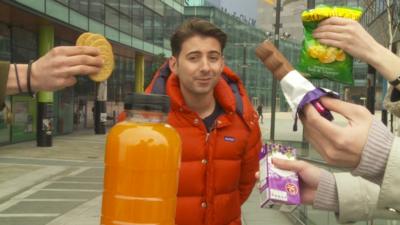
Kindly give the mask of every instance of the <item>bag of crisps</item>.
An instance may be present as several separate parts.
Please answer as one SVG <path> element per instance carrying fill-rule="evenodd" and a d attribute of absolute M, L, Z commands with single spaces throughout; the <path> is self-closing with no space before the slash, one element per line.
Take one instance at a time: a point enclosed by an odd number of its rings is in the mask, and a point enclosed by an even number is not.
<path fill-rule="evenodd" d="M 304 74 L 305 77 L 311 79 L 319 79 L 326 78 L 331 80 L 348 84 L 353 84 L 352 70 L 353 64 L 353 58 L 341 49 L 321 44 L 312 36 L 313 31 L 318 27 L 319 22 L 330 17 L 340 17 L 352 19 L 358 21 L 362 15 L 362 11 L 360 8 L 338 7 L 332 7 L 324 5 L 321 5 L 314 9 L 304 11 L 301 16 L 304 28 L 304 39 L 299 64 L 297 65 L 297 69 Z"/>

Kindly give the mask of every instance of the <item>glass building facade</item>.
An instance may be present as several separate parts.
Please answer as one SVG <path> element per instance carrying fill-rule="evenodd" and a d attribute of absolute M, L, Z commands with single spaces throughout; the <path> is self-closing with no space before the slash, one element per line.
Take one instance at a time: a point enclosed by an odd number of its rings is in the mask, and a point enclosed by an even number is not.
<path fill-rule="evenodd" d="M 357 7 L 362 6 L 362 4 L 366 1 L 364 0 L 317 0 L 315 1 L 316 5 L 320 4 L 337 5 L 342 6 Z"/>
<path fill-rule="evenodd" d="M 186 0 L 185 2 L 185 6 L 209 6 L 220 7 L 221 5 L 221 0 Z"/>
<path fill-rule="evenodd" d="M 15 0 L 0 3 L 0 60 L 6 60 L 19 63 L 26 63 L 32 59 L 37 59 L 39 46 L 38 39 L 40 27 L 44 24 L 54 27 L 54 45 L 74 45 L 76 38 L 82 33 L 87 31 L 101 34 L 108 38 L 113 46 L 115 61 L 115 68 L 113 74 L 107 82 L 107 110 L 108 124 L 112 124 L 116 115 L 123 110 L 122 102 L 125 94 L 135 91 L 135 61 L 138 56 L 143 57 L 145 71 L 144 80 L 148 83 L 155 70 L 171 52 L 169 44 L 169 37 L 175 29 L 183 20 L 184 0 L 58 0 Z M 96 84 L 84 76 L 78 78 L 78 82 L 75 86 L 54 93 L 53 111 L 54 115 L 54 134 L 70 133 L 75 129 L 89 128 L 93 127 L 93 108 L 96 97 Z M 23 94 L 18 94 L 7 99 L 7 110 L 11 110 L 13 115 L 11 121 L 4 119 L 5 109 L 0 116 L 0 144 L 6 144 L 35 139 L 36 135 L 37 100 Z"/>

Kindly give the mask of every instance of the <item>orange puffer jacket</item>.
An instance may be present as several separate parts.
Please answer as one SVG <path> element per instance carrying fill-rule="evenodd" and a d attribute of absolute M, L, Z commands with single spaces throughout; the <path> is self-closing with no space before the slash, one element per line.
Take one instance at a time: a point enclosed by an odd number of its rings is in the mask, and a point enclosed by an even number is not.
<path fill-rule="evenodd" d="M 164 64 L 154 77 L 150 85 L 146 90 L 147 93 L 168 94 L 171 100 L 171 108 L 168 118 L 168 123 L 177 129 L 180 135 L 183 143 L 182 149 L 181 166 L 179 177 L 179 185 L 176 216 L 176 225 L 241 225 L 241 206 L 249 196 L 255 184 L 254 174 L 258 169 L 258 154 L 261 147 L 261 136 L 258 124 L 258 116 L 251 104 L 240 80 L 229 68 L 225 67 L 222 77 L 215 87 L 214 92 L 216 99 L 225 112 L 217 118 L 214 129 L 209 133 L 198 114 L 190 110 L 185 103 L 180 90 L 178 77 L 170 72 L 168 65 Z"/>

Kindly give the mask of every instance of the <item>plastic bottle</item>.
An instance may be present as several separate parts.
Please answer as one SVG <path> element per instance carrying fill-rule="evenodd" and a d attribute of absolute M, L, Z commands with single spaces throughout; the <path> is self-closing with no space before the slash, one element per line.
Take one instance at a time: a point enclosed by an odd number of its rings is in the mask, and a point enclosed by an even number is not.
<path fill-rule="evenodd" d="M 169 109 L 169 97 L 162 95 L 135 94 L 127 96 L 124 107 L 127 114 L 126 120 L 115 125 L 111 130 L 107 138 L 105 162 L 105 170 L 101 225 L 140 224 L 174 225 L 178 184 L 178 176 L 180 164 L 181 142 L 179 135 L 175 129 L 166 123 L 167 116 Z"/>

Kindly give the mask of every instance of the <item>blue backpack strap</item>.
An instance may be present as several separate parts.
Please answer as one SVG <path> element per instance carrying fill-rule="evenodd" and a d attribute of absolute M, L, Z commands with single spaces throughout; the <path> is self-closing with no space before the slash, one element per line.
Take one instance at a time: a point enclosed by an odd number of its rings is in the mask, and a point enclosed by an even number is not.
<path fill-rule="evenodd" d="M 228 84 L 232 90 L 235 97 L 236 108 L 236 112 L 240 115 L 243 116 L 243 103 L 239 90 L 238 84 L 230 79 L 225 75 L 223 74 L 222 76 L 223 78 Z"/>
<path fill-rule="evenodd" d="M 152 89 L 151 92 L 152 93 L 157 94 L 161 94 L 165 95 L 166 93 L 166 83 L 171 73 L 168 63 L 165 63 L 159 70 L 159 75 L 156 79 Z"/>

